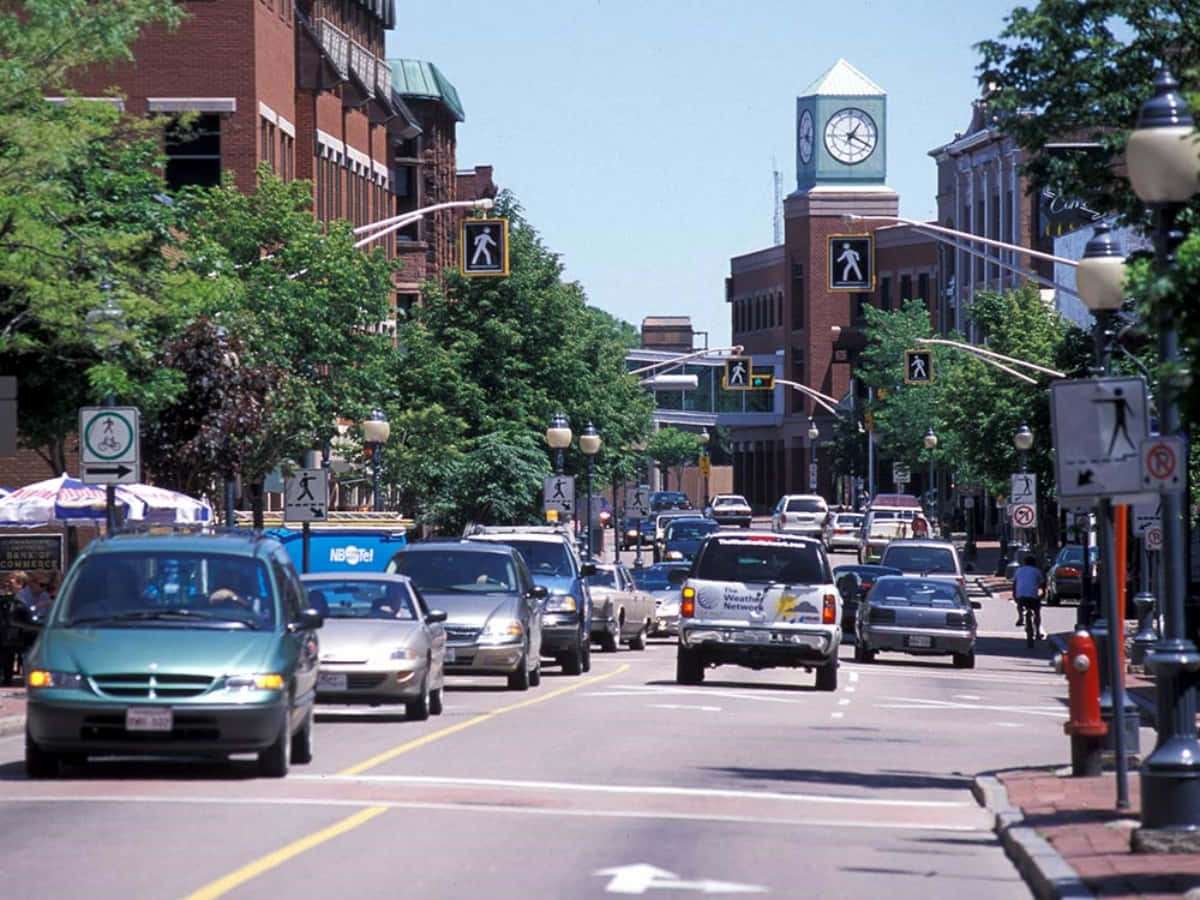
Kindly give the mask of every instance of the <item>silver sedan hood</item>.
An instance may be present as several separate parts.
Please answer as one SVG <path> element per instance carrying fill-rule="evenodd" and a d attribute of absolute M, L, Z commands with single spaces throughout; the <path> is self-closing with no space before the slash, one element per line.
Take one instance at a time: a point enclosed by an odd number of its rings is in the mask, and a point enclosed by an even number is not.
<path fill-rule="evenodd" d="M 375 619 L 341 619 L 330 617 L 325 619 L 320 635 L 320 655 L 323 662 L 363 662 L 382 653 L 420 641 L 422 634 L 419 623 L 414 621 Z"/>

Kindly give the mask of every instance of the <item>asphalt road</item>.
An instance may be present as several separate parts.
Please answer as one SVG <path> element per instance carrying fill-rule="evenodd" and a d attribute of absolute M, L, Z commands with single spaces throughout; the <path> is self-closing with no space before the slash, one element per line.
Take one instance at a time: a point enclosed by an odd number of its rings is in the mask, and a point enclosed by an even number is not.
<path fill-rule="evenodd" d="M 1060 681 L 1047 665 L 1049 649 L 1026 650 L 1007 600 L 984 600 L 977 669 L 957 670 L 945 661 L 881 655 L 876 664 L 855 664 L 850 643 L 843 643 L 839 691 L 817 694 L 811 673 L 789 670 L 712 669 L 701 687 L 674 684 L 674 645 L 660 640 L 643 652 L 594 653 L 591 673 L 569 678 L 549 669 L 541 686 L 521 694 L 504 689 L 503 680 L 449 678 L 445 714 L 421 723 L 375 711 L 326 711 L 318 718 L 316 759 L 279 782 L 255 778 L 253 762 L 100 761 L 44 783 L 24 779 L 20 738 L 0 739 L 0 883 L 5 897 L 254 897 L 305 896 L 505 898 L 762 893 L 780 897 L 854 896 L 1010 898 L 1028 893 L 991 832 L 992 821 L 968 790 L 973 774 L 1007 766 L 1058 763 L 1066 756 Z M 1065 629 L 1074 609 L 1048 610 L 1049 627 Z"/>

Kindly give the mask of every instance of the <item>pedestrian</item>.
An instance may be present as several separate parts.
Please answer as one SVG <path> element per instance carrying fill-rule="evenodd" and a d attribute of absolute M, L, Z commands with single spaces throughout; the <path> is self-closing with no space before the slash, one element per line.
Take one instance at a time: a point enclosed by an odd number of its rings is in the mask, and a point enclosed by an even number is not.
<path fill-rule="evenodd" d="M 1024 622 L 1027 640 L 1027 647 L 1033 648 L 1035 634 L 1038 639 L 1046 638 L 1041 629 L 1040 609 L 1045 587 L 1044 573 L 1036 566 L 1036 557 L 1031 553 L 1026 553 L 1022 558 L 1022 563 L 1015 571 L 1013 577 L 1013 597 L 1018 607 L 1018 626 Z"/>

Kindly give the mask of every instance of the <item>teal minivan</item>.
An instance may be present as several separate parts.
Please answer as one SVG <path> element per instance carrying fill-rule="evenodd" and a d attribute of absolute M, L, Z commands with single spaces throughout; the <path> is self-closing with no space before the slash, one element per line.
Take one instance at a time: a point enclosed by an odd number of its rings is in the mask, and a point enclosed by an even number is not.
<path fill-rule="evenodd" d="M 62 764 L 82 764 L 92 755 L 177 755 L 223 757 L 237 753 L 255 753 L 261 775 L 283 777 L 291 764 L 311 762 L 313 714 L 319 655 L 317 632 L 323 617 L 308 607 L 297 571 L 280 542 L 258 532 L 121 534 L 93 541 L 70 567 L 39 637 L 25 659 L 27 692 L 26 771 L 31 777 L 54 777 Z"/>

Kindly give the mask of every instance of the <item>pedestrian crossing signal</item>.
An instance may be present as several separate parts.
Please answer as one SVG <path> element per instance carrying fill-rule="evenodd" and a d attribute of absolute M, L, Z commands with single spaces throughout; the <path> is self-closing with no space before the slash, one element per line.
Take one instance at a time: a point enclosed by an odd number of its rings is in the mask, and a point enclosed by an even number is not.
<path fill-rule="evenodd" d="M 460 270 L 462 275 L 469 277 L 500 277 L 509 275 L 508 219 L 504 218 L 487 219 L 463 219 L 460 235 Z"/>
<path fill-rule="evenodd" d="M 747 390 L 751 387 L 749 383 L 752 368 L 749 358 L 740 357 L 729 357 L 724 360 L 724 371 L 722 386 L 725 390 Z"/>
<path fill-rule="evenodd" d="M 932 352 L 928 350 L 905 350 L 905 364 L 904 383 L 909 384 L 928 384 L 933 382 L 932 363 Z"/>

